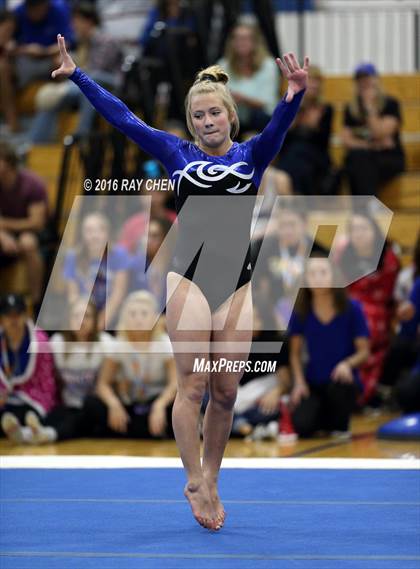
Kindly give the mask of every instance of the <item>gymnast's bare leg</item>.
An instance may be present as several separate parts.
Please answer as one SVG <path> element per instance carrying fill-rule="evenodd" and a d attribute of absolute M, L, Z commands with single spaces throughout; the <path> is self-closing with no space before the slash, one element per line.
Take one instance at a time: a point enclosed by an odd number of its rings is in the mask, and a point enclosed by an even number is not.
<path fill-rule="evenodd" d="M 203 474 L 208 486 L 213 505 L 216 511 L 218 521 L 223 525 L 225 517 L 225 512 L 219 497 L 217 485 L 221 463 L 231 430 L 233 417 L 233 409 L 237 394 L 238 385 L 244 371 L 236 372 L 223 371 L 211 373 L 209 386 L 210 396 L 204 419 L 204 435 Z M 212 342 L 226 346 L 226 351 L 213 353 L 212 360 L 214 362 L 224 358 L 228 361 L 247 361 L 252 339 L 252 304 L 251 287 L 249 283 L 241 287 L 231 298 L 232 303 L 226 302 L 212 315 L 213 328 L 212 337 Z M 219 324 L 225 322 L 223 330 L 218 330 Z M 234 344 L 241 343 L 240 347 Z"/>
<path fill-rule="evenodd" d="M 194 358 L 204 358 L 208 361 L 211 329 L 211 313 L 207 302 L 199 288 L 188 280 L 173 272 L 169 272 L 167 281 L 168 285 L 168 298 L 166 318 L 168 331 L 173 345 L 178 374 L 178 390 L 173 408 L 173 427 L 177 444 L 187 476 L 187 483 L 183 491 L 191 506 L 193 514 L 198 523 L 208 529 L 219 529 L 221 524 L 217 521 L 216 513 L 211 500 L 209 489 L 203 474 L 200 458 L 200 439 L 198 427 L 200 409 L 209 379 L 209 373 L 193 373 Z M 189 353 L 183 352 L 177 348 L 180 342 L 192 343 L 198 341 L 203 349 L 199 352 Z M 191 330 L 178 330 L 178 323 L 182 313 L 182 328 L 188 327 L 189 321 L 191 322 Z M 183 311 L 184 305 L 187 300 L 187 309 Z"/>

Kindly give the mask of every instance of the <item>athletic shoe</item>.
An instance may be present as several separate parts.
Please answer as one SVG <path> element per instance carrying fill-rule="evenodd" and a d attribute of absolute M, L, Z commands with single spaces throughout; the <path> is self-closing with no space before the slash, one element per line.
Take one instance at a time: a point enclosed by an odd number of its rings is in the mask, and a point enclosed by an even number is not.
<path fill-rule="evenodd" d="M 340 431 L 336 430 L 331 432 L 331 437 L 337 440 L 341 440 L 345 441 L 346 440 L 350 440 L 352 437 L 352 435 L 350 431 Z"/>

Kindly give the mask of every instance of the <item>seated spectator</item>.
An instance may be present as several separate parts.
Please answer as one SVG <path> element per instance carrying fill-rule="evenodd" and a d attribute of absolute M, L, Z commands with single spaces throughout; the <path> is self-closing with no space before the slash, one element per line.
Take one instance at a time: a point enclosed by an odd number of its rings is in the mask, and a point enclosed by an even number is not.
<path fill-rule="evenodd" d="M 80 246 L 76 249 L 68 251 L 64 260 L 63 277 L 66 282 L 68 300 L 70 305 L 80 296 L 91 296 L 99 312 L 98 321 L 98 326 L 100 330 L 113 326 L 117 318 L 120 305 L 127 292 L 129 273 L 131 267 L 132 259 L 123 247 L 110 244 L 110 229 L 108 220 L 100 212 L 93 212 L 84 217 L 81 225 Z"/>
<path fill-rule="evenodd" d="M 34 303 L 39 303 L 41 298 L 45 267 L 40 248 L 40 241 L 45 235 L 48 213 L 48 201 L 45 183 L 36 175 L 27 169 L 19 168 L 17 154 L 13 147 L 6 143 L 0 143 L 0 267 L 3 267 L 21 257 L 25 263 L 28 273 L 31 277 L 31 291 Z"/>
<path fill-rule="evenodd" d="M 275 233 L 275 224 L 269 225 L 269 221 L 276 202 L 276 198 L 280 196 L 290 195 L 294 192 L 291 178 L 287 173 L 272 166 L 268 166 L 263 175 L 258 191 L 258 196 L 255 208 L 254 207 L 251 231 L 252 239 L 257 240 L 261 239 L 265 236 Z"/>
<path fill-rule="evenodd" d="M 152 293 L 157 301 L 159 312 L 163 311 L 166 305 L 166 279 L 172 257 L 173 248 L 166 245 L 162 248 L 163 243 L 172 224 L 165 218 L 158 218 L 152 217 L 149 222 L 148 231 L 139 244 L 137 252 L 134 256 L 132 266 L 132 289 L 135 290 L 146 288 Z M 145 271 L 147 271 L 147 277 L 145 277 Z"/>
<path fill-rule="evenodd" d="M 121 342 L 116 355 L 106 358 L 99 377 L 95 396 L 87 399 L 87 406 L 95 427 L 94 436 L 120 436 L 132 438 L 150 438 L 173 437 L 171 420 L 172 408 L 176 393 L 176 369 L 170 341 L 160 322 L 154 325 L 158 314 L 156 301 L 151 293 L 146 291 L 139 291 L 129 295 L 123 305 L 118 325 L 118 338 Z"/>
<path fill-rule="evenodd" d="M 389 348 L 390 340 L 392 319 L 394 312 L 393 292 L 400 265 L 399 260 L 390 243 L 386 241 L 375 219 L 366 213 L 361 212 L 353 215 L 349 223 L 348 242 L 341 254 L 339 261 L 339 265 L 342 272 L 350 281 L 355 281 L 348 288 L 348 292 L 351 298 L 360 302 L 367 321 L 370 334 L 371 350 L 369 358 L 360 369 L 361 376 L 364 387 L 364 394 L 360 403 L 366 403 L 373 399 L 379 379 L 381 375 L 385 356 Z M 368 273 L 379 253 L 381 252 L 377 270 L 359 279 L 359 274 Z"/>
<path fill-rule="evenodd" d="M 158 190 L 156 191 L 151 191 L 146 194 L 150 199 L 150 209 L 147 208 L 147 203 L 145 200 L 145 194 L 141 195 L 139 201 L 139 211 L 128 218 L 122 227 L 118 241 L 118 243 L 131 253 L 134 253 L 138 248 L 138 244 L 145 234 L 149 221 L 150 217 L 164 219 L 172 224 L 176 218 L 176 214 L 173 210 L 168 208 L 166 204 L 170 197 L 171 192 L 167 191 Z"/>
<path fill-rule="evenodd" d="M 420 277 L 416 277 L 410 296 L 409 301 L 411 312 L 406 309 L 402 315 L 404 320 L 401 331 L 401 335 L 411 340 L 413 348 L 417 347 L 417 360 L 408 374 L 397 382 L 396 389 L 396 397 L 404 413 L 420 412 L 420 344 L 419 329 L 420 323 Z"/>
<path fill-rule="evenodd" d="M 263 317 L 264 310 L 254 304 L 252 345 L 248 359 L 251 368 L 245 371 L 241 379 L 234 407 L 234 416 L 232 433 L 240 435 L 250 435 L 254 428 L 274 422 L 278 424 L 279 417 L 280 401 L 281 396 L 288 392 L 290 388 L 290 379 L 289 375 L 287 346 L 284 344 L 273 353 L 262 353 L 257 349 L 265 342 L 280 344 L 283 340 L 281 336 L 269 322 L 264 322 Z M 273 361 L 276 367 L 274 371 L 266 371 L 263 366 Z"/>
<path fill-rule="evenodd" d="M 392 339 L 391 344 L 384 361 L 379 388 L 381 388 L 382 394 L 385 398 L 390 395 L 389 388 L 393 387 L 401 378 L 403 374 L 407 373 L 415 364 L 420 348 L 420 339 L 416 335 L 416 328 L 415 324 L 410 325 L 405 322 L 410 321 L 414 318 L 414 312 L 413 303 L 410 299 L 415 282 L 420 276 L 420 234 L 419 232 L 414 250 L 413 261 L 411 265 L 401 270 L 398 276 L 394 292 L 394 299 L 397 304 L 396 312 L 396 316 L 400 324 L 397 335 Z"/>
<path fill-rule="evenodd" d="M 56 403 L 56 388 L 54 374 L 53 359 L 49 350 L 48 337 L 43 331 L 35 327 L 28 315 L 24 298 L 18 295 L 8 294 L 0 299 L 0 407 L 1 425 L 0 434 L 5 435 L 15 443 L 20 443 L 31 438 L 31 429 L 20 426 L 27 412 L 31 411 L 37 416 L 43 419 Z M 31 352 L 27 351 L 31 345 Z"/>
<path fill-rule="evenodd" d="M 14 10 L 15 26 L 13 32 L 14 45 L 7 41 L 7 48 L 0 53 L 0 83 L 2 87 L 2 105 L 6 120 L 11 132 L 18 132 L 19 126 L 16 104 L 16 93 L 34 81 L 48 80 L 51 72 L 56 66 L 55 59 L 59 52 L 57 44 L 57 33 L 63 34 L 68 43 L 72 44 L 73 38 L 70 20 L 70 15 L 67 3 L 62 0 L 25 0 Z"/>
<path fill-rule="evenodd" d="M 306 214 L 293 199 L 284 198 L 273 214 L 273 234 L 267 237 L 262 241 L 253 243 L 255 255 L 258 255 L 257 264 L 257 270 L 254 274 L 255 294 L 257 298 L 268 299 L 275 311 L 278 329 L 286 329 L 288 323 L 302 275 L 305 261 L 311 251 L 323 251 L 322 247 L 312 241 L 307 232 Z"/>
<path fill-rule="evenodd" d="M 363 389 L 357 368 L 368 358 L 368 330 L 365 318 L 358 302 L 348 299 L 344 289 L 338 287 L 338 280 L 328 259 L 322 257 L 309 259 L 304 280 L 307 287 L 300 290 L 294 313 L 289 325 L 290 345 L 290 361 L 294 384 L 290 399 L 295 408 L 292 414 L 293 426 L 300 437 L 309 437 L 319 430 L 324 430 L 340 436 L 349 436 L 349 424 L 351 413 L 355 404 L 357 393 Z M 308 358 L 305 367 L 302 360 L 304 343 L 308 354 Z"/>
<path fill-rule="evenodd" d="M 89 436 L 93 427 L 91 419 L 87 413 L 84 404 L 86 399 L 93 391 L 98 373 L 105 357 L 112 353 L 115 342 L 113 337 L 97 328 L 97 311 L 95 306 L 91 301 L 86 306 L 86 299 L 78 299 L 70 308 L 69 326 L 72 331 L 54 334 L 50 341 L 54 357 L 55 367 L 61 389 L 61 404 L 55 407 L 42 421 L 31 411 L 26 414 L 25 421 L 32 431 L 32 437 L 24 442 L 42 444 Z"/>
<path fill-rule="evenodd" d="M 410 265 L 401 270 L 398 275 L 394 291 L 394 299 L 402 310 L 404 302 L 408 301 L 416 278 L 420 276 L 420 230 L 419 232 L 414 247 L 413 258 Z"/>
<path fill-rule="evenodd" d="M 357 67 L 354 74 L 355 88 L 355 95 L 352 101 L 345 107 L 344 126 L 342 134 L 342 142 L 347 151 L 345 162 L 345 168 L 352 195 L 376 195 L 382 185 L 404 171 L 405 165 L 404 154 L 400 139 L 401 119 L 400 103 L 394 98 L 383 93 L 376 68 L 370 63 L 363 63 Z"/>
<path fill-rule="evenodd" d="M 310 65 L 307 88 L 297 116 L 286 136 L 284 145 L 279 155 L 276 165 L 291 176 L 294 192 L 303 195 L 319 195 L 337 193 L 338 187 L 333 187 L 334 180 L 329 153 L 329 147 L 333 116 L 333 107 L 323 99 L 322 94 L 323 77 L 319 68 Z"/>
<path fill-rule="evenodd" d="M 77 49 L 73 56 L 77 65 L 89 73 L 90 77 L 108 90 L 114 90 L 120 85 L 121 79 L 120 71 L 122 58 L 121 51 L 116 41 L 100 30 L 100 20 L 95 7 L 87 2 L 76 4 L 72 12 L 72 24 L 77 42 Z M 32 125 L 30 137 L 33 143 L 47 143 L 55 139 L 58 115 L 60 111 L 77 107 L 80 111 L 78 123 L 74 135 L 84 137 L 91 133 L 96 115 L 96 111 L 87 99 L 73 82 L 66 80 L 60 83 L 51 82 L 40 89 L 36 97 L 37 114 Z"/>
<path fill-rule="evenodd" d="M 218 63 L 229 75 L 229 86 L 238 107 L 238 114 L 241 126 L 241 133 L 249 131 L 261 131 L 269 121 L 279 98 L 280 87 L 278 70 L 275 62 L 266 49 L 265 42 L 256 26 L 248 24 L 238 24 L 233 28 L 228 37 L 224 56 Z"/>

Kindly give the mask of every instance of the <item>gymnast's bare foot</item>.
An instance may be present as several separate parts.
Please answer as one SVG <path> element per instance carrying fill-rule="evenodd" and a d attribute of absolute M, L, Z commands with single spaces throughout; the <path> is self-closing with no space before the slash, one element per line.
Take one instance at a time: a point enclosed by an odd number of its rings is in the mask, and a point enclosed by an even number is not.
<path fill-rule="evenodd" d="M 217 487 L 217 483 L 211 482 L 207 477 L 206 480 L 209 491 L 211 500 L 214 509 L 216 513 L 217 519 L 221 527 L 223 526 L 225 521 L 226 515 L 223 505 L 220 500 Z"/>
<path fill-rule="evenodd" d="M 204 480 L 196 482 L 192 481 L 187 483 L 184 489 L 184 494 L 190 504 L 194 516 L 198 523 L 207 529 L 216 530 L 220 529 L 221 525 L 218 520 L 211 501 L 208 487 Z"/>

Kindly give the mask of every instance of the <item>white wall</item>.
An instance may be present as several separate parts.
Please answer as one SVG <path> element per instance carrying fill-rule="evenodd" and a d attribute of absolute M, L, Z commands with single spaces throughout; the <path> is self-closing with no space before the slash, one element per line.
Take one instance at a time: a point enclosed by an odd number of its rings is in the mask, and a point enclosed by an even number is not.
<path fill-rule="evenodd" d="M 386 9 L 377 9 L 384 3 L 376 1 L 373 8 L 368 0 L 361 3 L 348 0 L 344 4 L 343 0 L 323 0 L 324 9 L 304 14 L 305 46 L 305 53 L 328 74 L 350 74 L 357 63 L 361 61 L 373 61 L 381 73 L 408 73 L 415 72 L 415 43 L 417 38 L 417 51 L 420 55 L 420 39 L 415 37 L 414 12 L 411 2 L 407 2 L 407 7 L 401 9 L 405 1 L 398 2 L 398 10 L 395 6 L 396 2 L 388 2 L 394 6 Z M 298 51 L 298 17 L 295 13 L 277 14 L 276 27 L 283 51 Z M 359 4 L 359 9 L 355 9 L 353 4 Z M 342 9 L 337 9 L 337 5 L 343 4 Z"/>
<path fill-rule="evenodd" d="M 355 10 L 366 9 L 380 11 L 385 10 L 419 9 L 419 4 L 418 0 L 316 0 L 316 8 L 319 10 Z"/>

